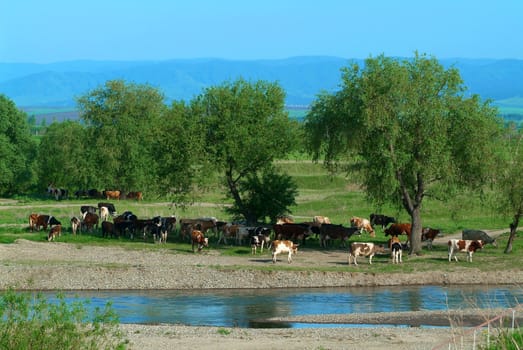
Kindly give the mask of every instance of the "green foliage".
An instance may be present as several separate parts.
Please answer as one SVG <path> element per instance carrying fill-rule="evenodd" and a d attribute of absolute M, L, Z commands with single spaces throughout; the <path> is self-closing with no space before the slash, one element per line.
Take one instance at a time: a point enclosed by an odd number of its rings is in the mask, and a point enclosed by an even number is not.
<path fill-rule="evenodd" d="M 110 304 L 106 304 L 105 309 L 96 308 L 93 315 L 89 317 L 84 303 L 80 302 L 68 303 L 62 294 L 57 295 L 57 303 L 51 303 L 41 294 L 36 294 L 33 299 L 30 293 L 17 293 L 12 290 L 8 290 L 0 297 L 0 348 L 5 349 L 76 349 L 80 350 L 89 349 L 125 349 L 125 344 L 118 329 L 118 318 L 111 308 Z"/>
<path fill-rule="evenodd" d="M 27 115 L 16 107 L 14 103 L 5 96 L 0 94 L 0 195 L 13 195 L 13 194 L 27 191 L 33 184 L 35 179 L 34 168 L 34 161 L 36 153 L 36 143 L 30 138 L 29 127 L 27 121 Z"/>
<path fill-rule="evenodd" d="M 480 348 L 486 350 L 520 350 L 523 344 L 523 328 L 518 328 L 513 331 L 504 330 L 500 332 L 500 334 L 495 337 L 490 339 L 489 345 Z"/>
<path fill-rule="evenodd" d="M 420 212 L 423 199 L 429 196 L 445 200 L 455 195 L 457 190 L 465 186 L 480 188 L 493 177 L 497 157 L 495 144 L 500 141 L 501 123 L 496 117 L 496 110 L 475 96 L 467 98 L 463 95 L 464 88 L 458 71 L 452 68 L 447 70 L 435 59 L 416 54 L 413 59 L 401 61 L 383 56 L 367 59 L 363 70 L 356 64 L 343 70 L 342 89 L 333 95 L 320 95 L 312 107 L 305 124 L 309 149 L 316 159 L 323 157 L 333 171 L 338 167 L 356 175 L 369 199 L 381 207 L 387 203 L 404 209 L 410 216 L 414 232 L 421 232 L 421 221 Z M 416 234 L 413 240 L 411 253 L 421 250 L 420 235 Z"/>
<path fill-rule="evenodd" d="M 209 160 L 223 176 L 229 195 L 233 200 L 237 210 L 248 222 L 254 222 L 262 213 L 252 212 L 253 206 L 245 202 L 241 186 L 248 187 L 245 191 L 250 197 L 249 203 L 262 202 L 258 199 L 254 199 L 254 195 L 264 197 L 265 193 L 253 192 L 256 183 L 268 182 L 256 178 L 272 167 L 272 163 L 277 157 L 281 157 L 291 150 L 295 139 L 296 127 L 289 119 L 284 109 L 284 92 L 277 84 L 260 81 L 253 83 L 240 79 L 232 83 L 225 83 L 220 86 L 209 88 L 193 102 L 194 110 L 198 112 L 199 118 L 205 131 L 205 149 Z M 288 203 L 288 199 L 272 198 L 283 203 Z M 282 176 L 276 181 L 281 184 Z"/>

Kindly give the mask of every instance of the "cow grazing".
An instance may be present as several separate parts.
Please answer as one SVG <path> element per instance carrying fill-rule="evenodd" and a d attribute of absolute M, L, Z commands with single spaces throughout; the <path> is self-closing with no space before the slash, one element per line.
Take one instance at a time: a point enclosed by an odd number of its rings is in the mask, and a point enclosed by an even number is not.
<path fill-rule="evenodd" d="M 75 236 L 77 232 L 81 233 L 81 220 L 77 217 L 75 216 L 70 219 L 71 228 L 73 236 L 74 234 Z"/>
<path fill-rule="evenodd" d="M 383 230 L 390 224 L 392 223 L 396 223 L 396 219 L 393 217 L 388 216 L 380 214 L 376 214 L 374 213 L 370 215 L 370 222 L 371 226 L 381 225 L 379 226 L 381 226 Z"/>
<path fill-rule="evenodd" d="M 362 218 L 352 216 L 350 220 L 350 223 L 352 227 L 357 227 L 361 231 L 365 231 L 369 233 L 371 237 L 375 237 L 375 232 L 369 220 Z"/>
<path fill-rule="evenodd" d="M 98 231 L 99 217 L 97 214 L 93 213 L 86 213 L 82 221 L 82 226 L 87 230 L 91 232 L 93 232 L 92 231 L 94 227 Z"/>
<path fill-rule="evenodd" d="M 349 253 L 348 258 L 348 264 L 351 265 L 351 258 L 353 259 L 354 265 L 358 265 L 357 262 L 357 256 L 369 256 L 369 264 L 372 264 L 372 260 L 373 256 L 377 253 L 381 253 L 385 252 L 385 247 L 371 243 L 355 242 L 351 244 Z"/>
<path fill-rule="evenodd" d="M 297 254 L 299 244 L 294 244 L 292 241 L 288 240 L 275 240 L 272 245 L 272 259 L 273 263 L 276 263 L 277 257 L 278 254 L 283 253 L 288 253 L 288 263 L 292 263 L 292 254 Z"/>
<path fill-rule="evenodd" d="M 482 248 L 484 244 L 481 240 L 468 240 L 452 239 L 448 241 L 448 257 L 449 263 L 453 256 L 456 262 L 458 261 L 456 254 L 458 252 L 465 252 L 467 255 L 467 261 L 472 263 L 472 256 L 474 252 Z"/>
<path fill-rule="evenodd" d="M 346 241 L 354 234 L 360 232 L 359 228 L 355 227 L 345 227 L 341 225 L 329 224 L 322 224 L 320 228 L 320 246 L 324 248 L 328 248 L 327 247 L 328 240 L 333 240 L 340 239 L 340 246 L 346 246 Z"/>
<path fill-rule="evenodd" d="M 485 244 L 491 244 L 495 247 L 497 247 L 497 243 L 495 239 L 489 236 L 486 232 L 478 230 L 463 230 L 462 233 L 462 239 L 465 240 L 480 240 Z"/>
<path fill-rule="evenodd" d="M 54 216 L 48 215 L 38 215 L 35 220 L 34 223 L 34 229 L 35 227 L 38 232 L 42 226 L 44 230 L 47 230 L 48 225 L 51 228 L 56 225 L 61 225 L 61 222 L 57 220 Z M 34 219 L 34 215 L 32 219 L 33 221 Z"/>
<path fill-rule="evenodd" d="M 428 241 L 427 246 L 428 250 L 432 250 L 432 246 L 433 240 L 442 232 L 438 229 L 427 228 L 423 228 L 422 232 L 421 241 Z"/>
<path fill-rule="evenodd" d="M 61 235 L 61 230 L 62 226 L 60 225 L 56 225 L 50 229 L 47 240 L 50 241 L 52 241 Z"/>
<path fill-rule="evenodd" d="M 399 236 L 393 236 L 389 241 L 389 246 L 391 250 L 391 254 L 392 262 L 393 264 L 398 263 L 402 263 L 402 253 L 403 247 L 398 237 Z"/>
<path fill-rule="evenodd" d="M 194 254 L 195 250 L 194 248 L 196 244 L 199 253 L 200 252 L 204 247 L 208 247 L 208 238 L 204 236 L 204 235 L 201 231 L 197 230 L 193 230 L 191 234 L 192 246 L 192 250 Z"/>

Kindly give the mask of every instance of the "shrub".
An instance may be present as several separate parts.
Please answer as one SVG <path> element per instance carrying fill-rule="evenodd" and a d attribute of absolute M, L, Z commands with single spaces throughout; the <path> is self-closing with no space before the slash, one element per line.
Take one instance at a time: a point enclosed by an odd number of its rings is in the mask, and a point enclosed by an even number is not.
<path fill-rule="evenodd" d="M 51 303 L 40 293 L 34 295 L 30 293 L 17 293 L 12 290 L 7 290 L 0 298 L 0 349 L 94 349 L 124 349 L 125 345 L 118 327 L 118 318 L 108 302 L 103 309 L 97 308 L 93 311 L 93 315 L 89 317 L 86 307 L 87 301 L 67 302 L 63 294 L 57 294 L 57 303 Z"/>

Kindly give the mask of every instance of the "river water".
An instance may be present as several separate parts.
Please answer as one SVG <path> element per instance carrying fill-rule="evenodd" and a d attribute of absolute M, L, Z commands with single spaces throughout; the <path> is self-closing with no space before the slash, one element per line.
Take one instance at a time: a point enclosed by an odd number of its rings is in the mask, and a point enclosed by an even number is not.
<path fill-rule="evenodd" d="M 271 324 L 261 324 L 256 320 L 275 317 L 327 314 L 340 314 L 454 309 L 467 308 L 494 308 L 513 307 L 523 300 L 523 290 L 516 286 L 497 286 L 493 287 L 475 286 L 402 286 L 396 287 L 309 288 L 305 289 L 256 289 L 240 290 L 232 289 L 195 291 L 177 290 L 117 291 L 96 291 L 66 292 L 65 296 L 67 300 L 89 300 L 89 308 L 103 307 L 107 302 L 111 302 L 122 323 L 153 324 L 159 323 L 232 327 L 271 327 Z M 292 324 L 278 324 L 278 327 L 298 327 Z M 55 299 L 55 294 L 48 293 L 48 298 Z"/>

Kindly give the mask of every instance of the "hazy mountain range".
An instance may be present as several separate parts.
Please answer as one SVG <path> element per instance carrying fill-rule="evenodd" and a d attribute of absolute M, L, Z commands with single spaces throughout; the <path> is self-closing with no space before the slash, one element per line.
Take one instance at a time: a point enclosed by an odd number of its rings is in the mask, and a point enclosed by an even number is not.
<path fill-rule="evenodd" d="M 312 56 L 273 60 L 248 60 L 198 59 L 155 61 L 73 61 L 48 64 L 14 63 L 0 63 L 0 93 L 4 94 L 14 101 L 19 107 L 36 106 L 75 106 L 75 96 L 81 95 L 113 79 L 123 79 L 130 82 L 149 84 L 160 89 L 168 100 L 188 100 L 203 92 L 204 88 L 242 77 L 248 80 L 258 80 L 277 81 L 287 92 L 287 105 L 309 105 L 322 90 L 333 92 L 337 89 L 341 80 L 340 68 L 349 66 L 353 61 L 363 65 L 363 60 L 334 57 L 322 57 Z M 458 58 L 439 60 L 446 67 L 453 66 L 458 68 L 470 92 L 494 100 L 501 105 L 523 107 L 523 60 L 465 59 Z"/>

